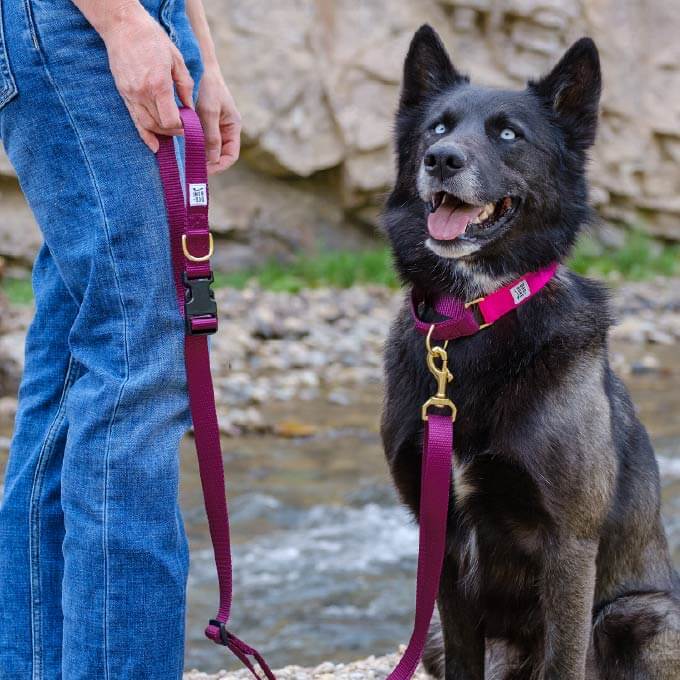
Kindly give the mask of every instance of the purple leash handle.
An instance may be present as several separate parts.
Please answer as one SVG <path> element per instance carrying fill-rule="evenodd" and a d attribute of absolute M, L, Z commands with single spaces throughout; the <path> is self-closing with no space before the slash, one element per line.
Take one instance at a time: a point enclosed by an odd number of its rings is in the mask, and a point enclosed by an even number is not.
<path fill-rule="evenodd" d="M 421 483 L 419 521 L 420 529 L 416 595 L 416 609 L 414 627 L 407 649 L 394 671 L 388 676 L 387 680 L 410 680 L 416 671 L 423 653 L 438 593 L 441 574 L 445 553 L 447 524 L 451 478 L 451 470 L 453 446 L 453 423 L 450 415 L 429 414 L 423 434 L 423 449 L 421 463 Z"/>
<path fill-rule="evenodd" d="M 250 659 L 255 660 L 268 680 L 277 680 L 261 655 L 227 630 L 232 600 L 232 569 L 230 535 L 224 470 L 212 378 L 207 335 L 217 330 L 217 310 L 209 287 L 213 276 L 210 261 L 212 242 L 208 220 L 208 189 L 204 137 L 198 115 L 192 109 L 182 108 L 180 112 L 185 132 L 185 179 L 186 199 L 182 189 L 173 138 L 159 137 L 160 144 L 157 157 L 168 215 L 173 272 L 179 308 L 186 328 L 184 353 L 189 397 L 200 475 L 219 584 L 219 611 L 204 632 L 208 638 L 227 647 L 258 680 L 262 680 Z"/>

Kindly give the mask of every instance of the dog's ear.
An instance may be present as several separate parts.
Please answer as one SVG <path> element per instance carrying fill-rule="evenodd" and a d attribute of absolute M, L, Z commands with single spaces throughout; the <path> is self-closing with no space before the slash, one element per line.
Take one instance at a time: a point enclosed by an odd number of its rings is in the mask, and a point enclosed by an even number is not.
<path fill-rule="evenodd" d="M 594 42 L 589 38 L 582 38 L 573 44 L 550 73 L 538 81 L 529 83 L 529 87 L 551 107 L 566 132 L 571 145 L 578 150 L 585 150 L 593 144 L 597 127 L 598 109 L 601 90 L 601 73 L 598 51 Z"/>
<path fill-rule="evenodd" d="M 400 109 L 416 106 L 429 96 L 461 82 L 466 82 L 467 78 L 458 73 L 451 61 L 447 52 L 438 35 L 432 27 L 426 24 L 418 29 L 411 42 L 404 66 L 403 82 L 400 101 Z"/>

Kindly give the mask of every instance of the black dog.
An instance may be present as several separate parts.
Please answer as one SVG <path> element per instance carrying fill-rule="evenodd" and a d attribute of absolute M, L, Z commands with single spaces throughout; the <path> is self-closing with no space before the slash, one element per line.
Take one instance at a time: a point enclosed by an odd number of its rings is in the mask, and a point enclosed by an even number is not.
<path fill-rule="evenodd" d="M 479 333 L 449 343 L 449 356 L 454 378 L 448 394 L 458 407 L 446 556 L 438 603 L 441 631 L 435 625 L 425 662 L 430 673 L 447 680 L 480 680 L 485 677 L 567 680 L 671 680 L 680 678 L 680 582 L 671 562 L 659 514 L 659 473 L 652 449 L 622 382 L 610 370 L 606 339 L 611 320 L 606 293 L 599 284 L 577 276 L 561 265 L 555 278 L 532 299 Z M 402 280 L 431 297 L 445 292 L 469 301 L 568 255 L 581 227 L 591 219 L 584 168 L 587 151 L 594 141 L 601 82 L 598 52 L 590 38 L 576 42 L 549 75 L 516 92 L 476 87 L 456 71 L 435 32 L 426 25 L 416 33 L 407 56 L 396 130 L 398 175 L 383 217 Z M 420 494 L 421 406 L 433 392 L 434 382 L 426 366 L 424 345 L 406 305 L 393 324 L 385 355 L 387 392 L 381 432 L 391 471 L 402 498 L 417 515 Z"/>

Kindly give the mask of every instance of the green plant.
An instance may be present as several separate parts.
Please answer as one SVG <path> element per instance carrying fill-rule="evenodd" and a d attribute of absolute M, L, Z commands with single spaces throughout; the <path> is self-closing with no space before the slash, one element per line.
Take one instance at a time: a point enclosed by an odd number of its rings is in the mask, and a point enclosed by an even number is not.
<path fill-rule="evenodd" d="M 304 288 L 326 286 L 344 288 L 357 284 L 375 284 L 396 287 L 398 283 L 392 264 L 391 254 L 387 248 L 355 252 L 339 251 L 329 252 L 313 256 L 302 256 L 288 264 L 275 261 L 271 261 L 258 268 L 226 274 L 217 274 L 216 285 L 243 288 L 252 279 L 265 289 L 277 291 L 296 292 Z"/>
<path fill-rule="evenodd" d="M 0 280 L 0 289 L 7 297 L 11 304 L 20 305 L 27 305 L 32 303 L 33 297 L 32 285 L 29 278 L 22 278 L 8 277 Z"/>
<path fill-rule="evenodd" d="M 642 280 L 656 275 L 671 276 L 680 274 L 680 246 L 664 244 L 651 238 L 640 230 L 628 231 L 625 242 L 621 248 L 611 249 L 604 248 L 591 237 L 587 236 L 580 237 L 568 264 L 577 272 L 588 276 L 634 280 Z"/>
<path fill-rule="evenodd" d="M 359 251 L 333 251 L 299 257 L 289 263 L 272 260 L 259 267 L 227 273 L 215 273 L 216 286 L 243 289 L 251 280 L 268 290 L 296 293 L 305 288 L 325 286 L 343 288 L 358 284 L 372 284 L 395 287 L 399 285 L 389 248 L 383 247 Z M 669 276 L 680 276 L 680 245 L 668 245 L 655 240 L 639 230 L 628 231 L 622 248 L 606 248 L 586 234 L 580 238 L 568 263 L 576 272 L 598 278 L 639 280 L 658 275 Z M 33 300 L 30 279 L 8 277 L 0 282 L 0 288 L 13 304 L 28 304 Z"/>

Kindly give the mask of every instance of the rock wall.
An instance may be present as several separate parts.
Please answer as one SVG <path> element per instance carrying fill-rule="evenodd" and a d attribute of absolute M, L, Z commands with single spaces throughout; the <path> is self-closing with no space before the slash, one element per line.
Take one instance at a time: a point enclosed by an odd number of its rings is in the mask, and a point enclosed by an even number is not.
<path fill-rule="evenodd" d="M 214 183 L 214 228 L 228 247 L 220 248 L 220 268 L 241 266 L 272 255 L 329 246 L 358 247 L 373 235 L 379 206 L 392 177 L 391 121 L 396 101 L 403 57 L 414 29 L 427 20 L 444 36 L 458 66 L 482 83 L 513 87 L 546 70 L 572 41 L 585 33 L 595 38 L 601 50 L 605 82 L 600 133 L 592 161 L 593 198 L 606 220 L 644 226 L 657 236 L 680 240 L 680 16 L 678 0 L 294 0 L 205 0 L 224 69 L 239 104 L 244 119 L 244 161 Z M 37 242 L 36 233 L 13 180 L 1 180 L 0 253 L 28 263 Z M 0 173 L 9 174 L 7 163 L 0 159 Z"/>

